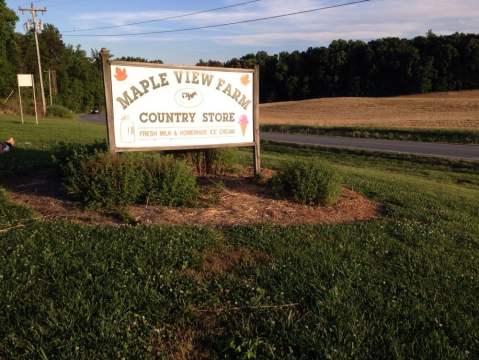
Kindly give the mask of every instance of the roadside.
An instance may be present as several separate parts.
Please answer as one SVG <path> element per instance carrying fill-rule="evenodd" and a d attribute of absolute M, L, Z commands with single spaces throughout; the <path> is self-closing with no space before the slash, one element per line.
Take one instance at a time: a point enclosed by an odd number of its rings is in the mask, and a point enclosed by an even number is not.
<path fill-rule="evenodd" d="M 479 145 L 464 145 L 454 144 L 432 143 L 410 141 L 388 140 L 370 139 L 312 135 L 292 134 L 272 132 L 261 132 L 262 140 L 265 140 L 282 143 L 338 148 L 346 149 L 363 150 L 374 152 L 399 153 L 404 153 L 422 156 L 439 157 L 462 160 L 475 161 L 479 161 Z"/>
<path fill-rule="evenodd" d="M 103 113 L 93 114 L 87 113 L 89 114 L 83 114 L 79 115 L 80 120 L 92 121 L 100 123 L 105 123 L 106 125 L 106 115 Z"/>
<path fill-rule="evenodd" d="M 398 140 L 426 142 L 434 142 L 460 144 L 479 144 L 479 131 L 471 129 L 449 129 L 405 128 L 361 127 L 358 126 L 348 127 L 337 126 L 333 127 L 312 126 L 304 125 L 290 125 L 266 124 L 261 126 L 262 132 L 279 132 L 293 134 L 315 135 L 328 136 L 337 136 L 359 138 L 377 139 Z"/>
<path fill-rule="evenodd" d="M 472 161 L 479 161 L 479 145 L 470 145 L 404 140 L 394 140 L 376 139 L 357 137 L 335 136 L 324 136 L 308 133 L 295 133 L 276 131 L 271 131 L 276 128 L 283 130 L 297 127 L 293 126 L 284 126 L 266 125 L 261 128 L 268 130 L 260 132 L 263 140 L 302 145 L 310 145 L 335 148 L 361 150 L 375 152 L 398 153 L 411 154 L 420 156 L 437 157 L 452 159 Z M 99 123 L 105 123 L 105 114 L 85 114 L 80 116 L 81 120 Z M 473 141 L 479 143 L 479 133 L 476 133 L 477 139 L 470 137 Z M 458 131 L 453 134 L 463 134 L 466 139 L 468 133 Z M 325 130 L 322 128 L 318 128 L 310 127 L 310 129 L 316 129 Z M 305 129 L 309 127 L 302 127 L 298 126 L 297 128 Z M 443 135 L 448 131 L 442 130 Z M 433 129 L 429 133 L 434 134 Z M 418 137 L 422 134 L 418 132 Z"/>

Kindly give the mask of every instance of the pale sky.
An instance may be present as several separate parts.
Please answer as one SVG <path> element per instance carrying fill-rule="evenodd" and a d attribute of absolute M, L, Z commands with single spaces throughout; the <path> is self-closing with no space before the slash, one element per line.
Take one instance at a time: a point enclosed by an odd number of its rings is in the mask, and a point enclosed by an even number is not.
<path fill-rule="evenodd" d="M 349 0 L 263 0 L 231 9 L 196 15 L 179 19 L 111 29 L 82 32 L 67 32 L 76 29 L 115 25 L 161 18 L 243 2 L 247 0 L 170 0 L 102 1 L 80 0 L 43 0 L 34 2 L 39 7 L 47 6 L 48 12 L 42 19 L 57 26 L 65 36 L 65 43 L 79 44 L 85 49 L 106 47 L 116 56 L 139 56 L 151 59 L 161 59 L 167 63 L 195 64 L 200 58 L 224 60 L 263 50 L 273 54 L 282 51 L 302 50 L 317 46 L 326 46 L 334 39 L 368 40 L 391 36 L 410 38 L 419 35 L 423 35 L 430 29 L 439 34 L 448 34 L 456 32 L 479 32 L 479 0 L 373 0 L 366 3 L 285 18 L 204 30 L 177 33 L 113 37 L 67 37 L 66 34 L 98 34 L 131 33 L 168 30 L 216 24 L 281 14 L 349 2 Z M 8 6 L 13 9 L 28 5 L 27 1 L 7 0 Z M 22 25 L 27 15 L 19 15 L 21 22 L 16 30 L 23 31 Z"/>

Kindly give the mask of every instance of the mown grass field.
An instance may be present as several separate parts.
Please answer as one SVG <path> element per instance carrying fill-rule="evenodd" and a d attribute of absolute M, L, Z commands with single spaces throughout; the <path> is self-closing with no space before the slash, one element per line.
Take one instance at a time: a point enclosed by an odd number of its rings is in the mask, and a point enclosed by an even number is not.
<path fill-rule="evenodd" d="M 401 129 L 422 129 L 479 130 L 479 90 L 425 94 L 384 98 L 330 98 L 262 104 L 260 114 L 261 124 L 318 126 L 325 127 L 363 127 Z"/>
<path fill-rule="evenodd" d="M 345 359 L 411 358 L 432 359 L 475 359 L 479 356 L 479 170 L 475 164 L 346 152 L 331 152 L 315 149 L 264 144 L 264 166 L 274 168 L 292 158 L 321 158 L 330 161 L 344 176 L 344 184 L 384 204 L 384 217 L 374 221 L 344 225 L 284 226 L 253 225 L 212 228 L 202 227 L 88 226 L 59 221 L 25 220 L 36 216 L 0 197 L 0 346 L 0 358 L 208 358 Z M 56 140 L 89 142 L 104 137 L 104 127 L 70 120 L 47 120 L 39 127 L 22 127 L 9 118 L 0 118 L 0 136 L 14 135 L 19 141 L 19 149 L 0 159 L 0 175 L 12 176 L 19 171 L 26 173 L 49 167 L 49 147 Z M 241 151 L 243 161 L 250 161 L 250 154 Z M 4 230 L 19 223 L 27 226 Z"/>

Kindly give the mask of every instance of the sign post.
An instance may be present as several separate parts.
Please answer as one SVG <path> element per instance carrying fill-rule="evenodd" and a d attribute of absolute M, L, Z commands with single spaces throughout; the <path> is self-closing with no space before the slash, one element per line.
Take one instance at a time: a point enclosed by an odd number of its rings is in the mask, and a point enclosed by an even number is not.
<path fill-rule="evenodd" d="M 254 171 L 256 176 L 261 171 L 259 117 L 259 68 L 251 69 L 236 69 L 228 68 L 157 64 L 119 61 L 110 61 L 108 50 L 102 49 L 101 53 L 106 104 L 106 115 L 109 146 L 111 153 L 143 151 L 188 150 L 234 147 L 254 147 Z"/>
<path fill-rule="evenodd" d="M 18 82 L 19 101 L 21 117 L 22 125 L 24 124 L 23 108 L 22 106 L 21 89 L 20 82 Z"/>
<path fill-rule="evenodd" d="M 260 70 L 259 65 L 255 65 L 254 80 L 254 144 L 255 142 L 254 151 L 254 170 L 255 176 L 261 174 L 261 165 L 260 146 L 260 142 L 259 109 L 259 78 Z"/>
<path fill-rule="evenodd" d="M 34 82 L 34 76 L 31 74 L 17 74 L 18 89 L 19 95 L 19 100 L 21 116 L 22 124 L 24 124 L 24 119 L 22 103 L 21 88 L 22 87 L 32 87 L 33 94 L 33 98 L 35 113 L 35 118 L 37 126 L 38 124 L 38 118 L 37 109 L 36 98 Z"/>

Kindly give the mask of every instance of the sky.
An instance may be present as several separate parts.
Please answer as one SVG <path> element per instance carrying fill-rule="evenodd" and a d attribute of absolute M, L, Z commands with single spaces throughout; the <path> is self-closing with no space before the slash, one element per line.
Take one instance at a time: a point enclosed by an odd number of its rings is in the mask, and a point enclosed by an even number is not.
<path fill-rule="evenodd" d="M 203 30 L 138 36 L 99 37 L 88 37 L 81 34 L 121 34 L 178 29 L 245 20 L 345 3 L 352 0 L 262 0 L 234 8 L 170 20 L 157 21 L 146 24 L 91 31 L 71 31 L 93 27 L 120 25 L 127 23 L 159 19 L 243 2 L 247 0 L 100 0 L 41 0 L 33 2 L 36 7 L 47 7 L 47 13 L 41 17 L 44 22 L 53 24 L 62 32 L 64 41 L 74 45 L 80 44 L 84 50 L 106 48 L 115 56 L 136 56 L 151 59 L 160 59 L 169 64 L 194 64 L 200 59 L 213 59 L 222 61 L 262 50 L 272 53 L 283 51 L 303 50 L 309 47 L 326 46 L 334 39 L 370 40 L 389 36 L 410 38 L 425 34 L 429 29 L 438 34 L 448 34 L 456 32 L 479 32 L 479 0 L 377 0 L 355 5 L 284 18 Z M 19 6 L 29 7 L 30 1 L 7 0 L 7 5 L 16 11 Z M 19 14 L 20 20 L 16 31 L 23 32 L 23 23 L 28 16 Z M 73 34 L 81 36 L 69 37 Z"/>

